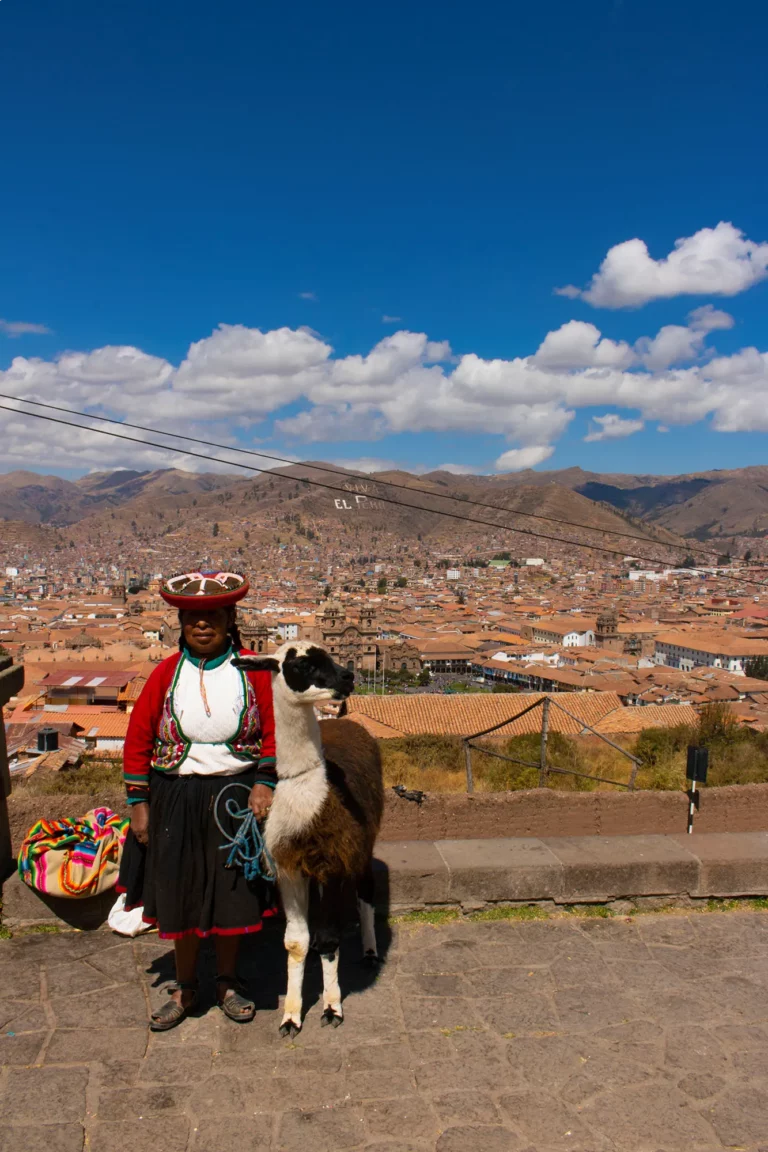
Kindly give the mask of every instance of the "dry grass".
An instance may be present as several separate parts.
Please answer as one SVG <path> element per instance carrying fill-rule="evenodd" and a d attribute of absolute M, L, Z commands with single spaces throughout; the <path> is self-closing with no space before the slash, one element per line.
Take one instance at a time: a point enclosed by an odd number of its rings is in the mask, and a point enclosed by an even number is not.
<path fill-rule="evenodd" d="M 687 748 L 689 743 L 710 748 L 709 785 L 768 782 L 768 733 L 755 733 L 738 724 L 725 707 L 714 705 L 704 709 L 694 725 L 667 729 L 648 729 L 635 738 L 614 738 L 614 742 L 641 759 L 635 787 L 650 790 L 684 790 Z M 459 737 L 420 736 L 380 741 L 386 785 L 400 784 L 433 792 L 461 792 L 466 791 L 465 750 Z M 548 743 L 548 763 L 552 766 L 616 782 L 616 785 L 554 772 L 548 777 L 548 787 L 562 791 L 610 790 L 629 782 L 633 762 L 595 736 L 571 737 L 551 732 Z M 515 764 L 492 757 L 475 748 L 472 752 L 473 773 L 477 792 L 505 791 L 537 787 L 539 777 L 538 767 Z M 540 749 L 540 735 L 532 734 L 505 740 L 479 742 L 489 749 L 538 766 Z"/>
<path fill-rule="evenodd" d="M 56 772 L 40 770 L 27 779 L 14 781 L 14 795 L 49 795 L 60 794 L 97 795 L 114 790 L 122 793 L 124 789 L 121 761 L 86 757 L 79 768 Z"/>

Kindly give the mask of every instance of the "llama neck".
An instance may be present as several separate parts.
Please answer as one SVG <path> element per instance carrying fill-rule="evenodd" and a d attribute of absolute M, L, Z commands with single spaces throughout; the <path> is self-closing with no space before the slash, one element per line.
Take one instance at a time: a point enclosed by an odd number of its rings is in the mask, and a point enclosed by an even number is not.
<path fill-rule="evenodd" d="M 271 852 L 279 852 L 280 847 L 304 833 L 313 823 L 321 811 L 328 795 L 328 786 L 319 725 L 312 707 L 297 706 L 289 703 L 276 691 L 274 695 L 274 708 L 278 780 L 273 803 L 266 825 L 266 843 Z"/>
<path fill-rule="evenodd" d="M 315 769 L 324 769 L 324 759 L 319 724 L 312 706 L 297 706 L 286 701 L 280 692 L 274 692 L 274 710 L 276 745 L 276 769 L 279 780 L 295 778 Z"/>

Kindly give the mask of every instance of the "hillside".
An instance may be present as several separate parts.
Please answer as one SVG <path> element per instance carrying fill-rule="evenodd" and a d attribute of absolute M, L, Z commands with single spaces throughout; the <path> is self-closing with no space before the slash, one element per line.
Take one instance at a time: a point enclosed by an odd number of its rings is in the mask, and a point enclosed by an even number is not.
<path fill-rule="evenodd" d="M 232 550 L 300 538 L 336 545 L 364 553 L 423 541 L 447 557 L 477 549 L 479 556 L 512 547 L 517 555 L 562 554 L 569 544 L 601 546 L 671 562 L 682 559 L 686 544 L 663 526 L 634 520 L 625 509 L 594 501 L 577 490 L 578 470 L 570 470 L 567 485 L 556 481 L 557 474 L 524 473 L 525 483 L 518 476 L 468 477 L 439 472 L 419 477 L 401 471 L 364 476 L 341 470 L 321 473 L 301 463 L 252 477 L 172 471 L 95 473 L 73 482 L 18 472 L 0 478 L 0 504 L 5 518 L 34 525 L 66 526 L 77 542 L 97 547 L 129 541 L 159 556 L 169 548 L 198 554 L 206 539 L 218 537 L 217 546 Z M 389 487 L 382 480 L 405 487 L 405 492 Z M 626 538 L 626 533 L 642 537 L 638 542 Z M 440 515 L 441 510 L 466 519 Z M 542 516 L 565 522 L 555 524 Z"/>

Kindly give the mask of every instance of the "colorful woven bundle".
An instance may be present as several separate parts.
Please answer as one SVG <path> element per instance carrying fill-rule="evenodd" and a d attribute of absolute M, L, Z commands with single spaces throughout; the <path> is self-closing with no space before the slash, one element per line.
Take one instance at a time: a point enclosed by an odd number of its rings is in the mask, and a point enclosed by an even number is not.
<path fill-rule="evenodd" d="M 80 898 L 95 895 L 113 887 L 117 880 L 121 850 L 129 828 L 129 819 L 122 819 L 107 807 L 92 809 L 79 819 L 40 820 L 30 829 L 21 846 L 18 859 L 18 871 L 21 878 L 31 888 L 48 895 Z"/>

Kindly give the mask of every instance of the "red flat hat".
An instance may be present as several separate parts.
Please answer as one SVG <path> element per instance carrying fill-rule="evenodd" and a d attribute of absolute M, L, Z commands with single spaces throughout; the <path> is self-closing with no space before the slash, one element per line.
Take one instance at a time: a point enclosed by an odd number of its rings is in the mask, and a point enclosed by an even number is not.
<path fill-rule="evenodd" d="M 161 584 L 160 594 L 167 603 L 181 610 L 190 609 L 210 609 L 233 606 L 245 596 L 249 589 L 249 582 L 243 575 L 225 572 L 190 572 L 167 579 Z"/>

